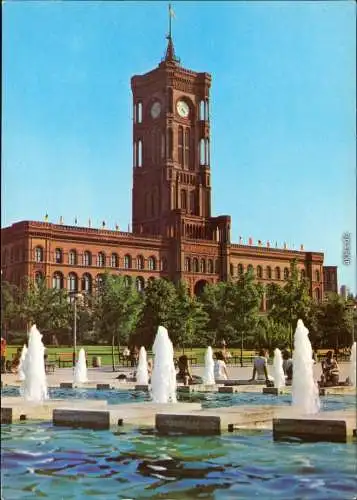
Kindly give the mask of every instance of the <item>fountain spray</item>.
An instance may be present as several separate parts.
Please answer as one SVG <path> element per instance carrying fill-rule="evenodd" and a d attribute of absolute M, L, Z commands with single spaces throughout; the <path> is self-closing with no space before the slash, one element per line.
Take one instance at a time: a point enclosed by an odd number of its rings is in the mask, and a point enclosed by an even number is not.
<path fill-rule="evenodd" d="M 175 403 L 177 402 L 176 395 L 176 372 L 173 357 L 173 346 L 168 334 L 167 329 L 159 325 L 153 346 L 154 361 L 151 379 L 151 390 L 152 398 L 155 403 L 166 403 L 170 402 Z"/>

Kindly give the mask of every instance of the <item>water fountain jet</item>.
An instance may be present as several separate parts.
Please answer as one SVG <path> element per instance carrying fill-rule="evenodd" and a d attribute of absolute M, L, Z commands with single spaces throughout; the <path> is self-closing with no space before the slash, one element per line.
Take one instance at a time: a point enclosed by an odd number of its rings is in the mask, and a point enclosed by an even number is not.
<path fill-rule="evenodd" d="M 44 352 L 45 348 L 42 342 L 42 335 L 38 330 L 34 324 L 30 330 L 29 334 L 28 347 L 25 359 L 23 365 L 23 370 L 25 377 L 20 390 L 21 395 L 28 401 L 35 402 L 41 402 L 48 399 L 47 382 L 45 369 Z"/>
<path fill-rule="evenodd" d="M 176 403 L 176 372 L 173 357 L 173 346 L 168 334 L 167 329 L 159 325 L 153 346 L 154 361 L 151 379 L 151 392 L 152 398 L 155 403 Z"/>
<path fill-rule="evenodd" d="M 285 376 L 283 368 L 283 364 L 282 355 L 280 349 L 276 348 L 274 351 L 273 367 L 274 387 L 278 389 L 278 390 L 283 387 L 285 387 Z"/>
<path fill-rule="evenodd" d="M 74 376 L 74 383 L 85 383 L 88 381 L 87 374 L 87 369 L 85 352 L 84 348 L 81 348 L 79 352 L 78 360 L 75 367 Z"/>
<path fill-rule="evenodd" d="M 212 348 L 211 346 L 208 346 L 205 355 L 205 366 L 203 378 L 203 381 L 205 385 L 215 385 L 214 370 L 214 364 Z"/>
<path fill-rule="evenodd" d="M 27 346 L 24 344 L 22 349 L 18 371 L 18 378 L 20 381 L 24 381 L 25 379 L 24 366 L 24 362 L 26 357 L 27 351 Z"/>
<path fill-rule="evenodd" d="M 297 327 L 295 332 L 294 339 L 293 368 L 292 391 L 292 405 L 298 409 L 304 414 L 315 414 L 319 412 L 320 407 L 319 390 L 313 375 L 313 363 L 311 342 L 308 337 L 309 330 L 304 326 L 303 322 L 299 319 L 297 323 Z"/>
<path fill-rule="evenodd" d="M 138 385 L 143 385 L 141 386 L 148 385 L 149 380 L 148 371 L 147 354 L 144 346 L 140 347 L 139 356 L 138 366 L 136 374 L 136 381 Z"/>

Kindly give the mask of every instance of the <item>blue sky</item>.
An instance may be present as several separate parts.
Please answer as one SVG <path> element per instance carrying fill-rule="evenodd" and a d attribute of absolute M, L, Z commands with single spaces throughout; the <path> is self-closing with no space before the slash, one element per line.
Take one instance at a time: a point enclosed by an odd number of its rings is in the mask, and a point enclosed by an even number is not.
<path fill-rule="evenodd" d="M 346 284 L 355 290 L 356 261 L 348 267 L 342 265 L 342 233 L 347 230 L 353 234 L 352 244 L 355 249 L 356 212 L 355 131 L 356 43 L 354 2 L 268 2 L 180 2 L 172 2 L 177 17 L 172 24 L 176 52 L 185 68 L 212 73 L 211 106 L 211 160 L 214 214 L 230 214 L 232 218 L 232 240 L 253 238 L 298 248 L 302 242 L 306 249 L 325 252 L 325 265 L 339 265 L 339 284 Z M 163 2 L 80 2 L 62 1 L 44 2 L 8 1 L 3 4 L 2 227 L 23 219 L 42 220 L 47 211 L 50 221 L 57 222 L 62 215 L 66 224 L 73 224 L 76 215 L 80 225 L 86 225 L 91 217 L 93 227 L 99 227 L 104 219 L 113 230 L 116 223 L 125 231 L 131 219 L 132 157 L 132 114 L 130 77 L 155 68 L 166 50 L 167 4 Z"/>

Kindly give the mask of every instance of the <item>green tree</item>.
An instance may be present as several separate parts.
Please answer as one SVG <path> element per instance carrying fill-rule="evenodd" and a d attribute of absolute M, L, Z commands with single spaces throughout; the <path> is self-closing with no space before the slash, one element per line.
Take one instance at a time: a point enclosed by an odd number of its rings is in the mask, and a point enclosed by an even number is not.
<path fill-rule="evenodd" d="M 249 343 L 254 339 L 259 319 L 259 312 L 263 295 L 263 287 L 255 281 L 253 270 L 249 269 L 246 273 L 241 275 L 237 281 L 227 283 L 229 304 L 231 309 L 231 324 L 236 333 L 237 341 L 239 338 L 241 349 L 241 366 L 243 366 L 243 350 L 245 341 Z"/>
<path fill-rule="evenodd" d="M 200 297 L 200 300 L 203 306 L 203 310 L 208 314 L 208 320 L 206 332 L 206 340 L 207 344 L 214 346 L 224 339 L 230 343 L 232 343 L 235 339 L 235 332 L 231 322 L 231 306 L 228 300 L 228 291 L 227 283 L 223 282 L 219 282 L 215 284 L 210 284 L 205 287 L 203 292 Z"/>
<path fill-rule="evenodd" d="M 19 317 L 26 323 L 27 327 L 32 324 L 36 324 L 41 333 L 60 333 L 67 332 L 70 326 L 71 310 L 66 290 L 60 290 L 52 288 L 47 288 L 45 279 L 35 282 L 31 280 L 25 280 L 20 290 L 19 297 Z"/>
<path fill-rule="evenodd" d="M 296 326 L 298 319 L 302 319 L 304 323 L 309 321 L 312 302 L 309 292 L 308 280 L 303 279 L 299 279 L 299 274 L 295 260 L 291 262 L 289 277 L 285 285 L 282 287 L 274 283 L 267 285 L 267 293 L 268 301 L 270 306 L 268 314 L 269 318 L 290 328 L 290 338 L 289 342 L 291 351 L 293 347 L 293 330 Z"/>
<path fill-rule="evenodd" d="M 341 347 L 350 346 L 352 342 L 352 323 L 353 319 L 352 315 L 353 311 L 353 307 L 349 307 L 349 303 L 342 297 L 334 292 L 327 295 L 326 299 L 319 307 L 317 318 L 318 327 L 317 328 L 317 342 L 323 347 Z"/>
<path fill-rule="evenodd" d="M 281 323 L 275 321 L 271 319 L 266 316 L 259 317 L 256 333 L 255 343 L 255 347 L 262 348 L 267 348 L 271 353 L 276 348 L 282 349 L 289 344 L 290 338 L 290 331 L 289 327 Z"/>
<path fill-rule="evenodd" d="M 8 332 L 11 325 L 15 323 L 18 318 L 19 311 L 18 300 L 19 291 L 16 285 L 10 283 L 4 280 L 1 287 L 1 328 L 6 338 Z"/>
<path fill-rule="evenodd" d="M 141 295 L 136 289 L 133 284 L 129 284 L 123 276 L 111 275 L 107 273 L 103 276 L 103 280 L 100 287 L 96 290 L 96 294 L 93 300 L 93 319 L 97 335 L 104 341 L 111 341 L 113 344 L 113 339 L 116 339 L 118 346 L 128 344 L 130 335 L 135 331 L 141 314 L 143 301 Z"/>
<path fill-rule="evenodd" d="M 181 346 L 184 351 L 185 346 L 202 345 L 202 340 L 208 320 L 208 315 L 203 309 L 202 303 L 194 296 L 190 296 L 187 285 L 184 281 L 178 283 L 176 290 L 176 298 L 173 305 L 170 321 L 172 332 L 172 336 L 171 338 L 174 344 Z"/>
<path fill-rule="evenodd" d="M 176 291 L 173 283 L 165 279 L 149 279 L 144 291 L 144 301 L 143 312 L 138 330 L 133 340 L 137 345 L 144 345 L 148 347 L 152 345 L 158 326 L 161 325 L 168 329 L 170 337 L 172 336 L 171 328 L 173 320 L 173 314 L 176 297 Z"/>

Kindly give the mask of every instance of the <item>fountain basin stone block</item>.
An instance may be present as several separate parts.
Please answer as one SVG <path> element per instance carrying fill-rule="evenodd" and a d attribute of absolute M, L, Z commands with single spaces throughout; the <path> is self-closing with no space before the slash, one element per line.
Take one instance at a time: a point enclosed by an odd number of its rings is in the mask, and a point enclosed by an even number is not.
<path fill-rule="evenodd" d="M 289 391 L 286 390 L 286 388 L 281 388 L 279 389 L 275 387 L 264 387 L 262 391 L 263 394 L 269 394 L 274 395 L 285 394 Z"/>
<path fill-rule="evenodd" d="M 8 407 L 1 407 L 1 424 L 11 424 L 12 422 L 13 415 L 12 408 Z"/>
<path fill-rule="evenodd" d="M 356 394 L 356 388 L 352 386 L 333 386 L 329 387 L 320 387 L 319 390 L 319 395 L 322 396 L 328 395 L 345 394 Z"/>
<path fill-rule="evenodd" d="M 338 411 L 334 412 L 324 412 L 320 414 L 312 416 L 305 416 L 297 418 L 273 418 L 273 436 L 274 440 L 281 440 L 291 438 L 298 438 L 304 441 L 313 442 L 325 441 L 332 442 L 347 442 L 348 438 L 353 436 L 353 430 L 356 426 L 356 415 L 348 411 Z"/>
<path fill-rule="evenodd" d="M 99 390 L 105 390 L 112 389 L 112 386 L 109 384 L 104 383 L 100 383 L 96 385 L 96 389 Z"/>
<path fill-rule="evenodd" d="M 135 385 L 135 388 L 133 388 L 137 391 L 149 392 L 149 385 L 142 385 L 138 384 L 140 385 Z"/>
<path fill-rule="evenodd" d="M 106 410 L 73 409 L 63 408 L 53 409 L 53 424 L 56 426 L 60 426 L 79 427 L 93 429 L 110 429 L 110 412 Z"/>
<path fill-rule="evenodd" d="M 161 413 L 157 414 L 156 413 L 155 426 L 158 432 L 162 434 L 175 433 L 179 433 L 199 435 L 213 435 L 220 434 L 221 430 L 221 420 L 219 416 L 186 414 L 159 414 Z"/>
<path fill-rule="evenodd" d="M 218 392 L 221 393 L 232 393 L 239 392 L 239 389 L 237 387 L 233 386 L 228 386 L 224 385 L 226 386 L 220 387 L 218 388 Z"/>
<path fill-rule="evenodd" d="M 265 385 L 265 380 L 252 380 L 254 381 L 243 379 L 228 379 L 226 380 L 218 380 L 217 379 L 216 384 L 221 384 L 231 386 L 245 385 L 243 386 L 250 385 Z"/>
<path fill-rule="evenodd" d="M 74 384 L 70 382 L 64 382 L 60 383 L 60 388 L 68 388 L 72 389 L 74 386 Z"/>
<path fill-rule="evenodd" d="M 182 393 L 191 393 L 204 392 L 202 393 L 211 392 L 217 392 L 219 388 L 215 385 L 195 384 L 193 385 L 186 386 L 182 385 L 177 386 L 177 392 Z"/>

